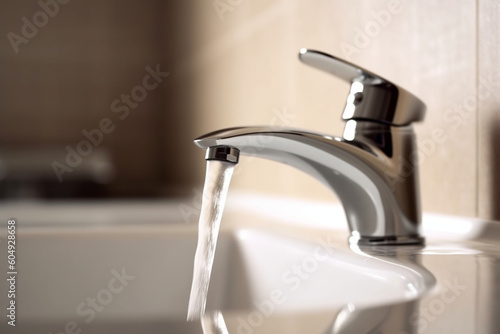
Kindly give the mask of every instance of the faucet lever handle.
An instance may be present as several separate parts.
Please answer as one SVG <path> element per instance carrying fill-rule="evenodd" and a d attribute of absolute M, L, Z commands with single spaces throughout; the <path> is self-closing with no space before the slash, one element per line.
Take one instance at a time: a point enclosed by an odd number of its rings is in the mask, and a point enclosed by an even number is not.
<path fill-rule="evenodd" d="M 351 87 L 342 117 L 345 120 L 362 120 L 379 122 L 398 126 L 407 125 L 413 122 L 423 120 L 425 112 L 425 105 L 421 100 L 402 88 L 383 78 L 354 64 L 328 54 L 318 51 L 302 48 L 299 53 L 299 59 L 306 64 L 334 75 L 350 83 Z"/>

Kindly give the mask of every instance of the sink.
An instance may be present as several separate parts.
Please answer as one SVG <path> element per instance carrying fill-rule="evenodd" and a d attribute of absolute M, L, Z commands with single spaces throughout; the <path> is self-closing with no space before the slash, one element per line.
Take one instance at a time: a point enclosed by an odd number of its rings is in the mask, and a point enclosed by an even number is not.
<path fill-rule="evenodd" d="M 456 327 L 455 333 L 494 333 L 497 324 L 494 313 L 500 290 L 493 287 L 499 276 L 499 250 L 490 241 L 498 231 L 495 224 L 443 216 L 425 215 L 424 226 L 428 242 L 426 246 L 373 247 L 369 249 L 348 246 L 346 223 L 340 206 L 323 203 L 271 198 L 244 194 L 235 194 L 230 197 L 222 223 L 207 304 L 207 318 L 218 313 L 231 333 L 347 333 L 355 329 L 360 332 L 369 327 L 405 329 L 409 334 L 425 327 L 425 333 L 439 333 L 444 328 Z M 17 204 L 3 204 L 0 210 L 18 220 L 18 318 L 17 333 L 45 332 L 58 333 L 82 332 L 93 333 L 202 333 L 200 322 L 185 322 L 192 275 L 192 269 L 197 237 L 195 218 L 186 220 L 179 209 L 185 201 L 159 202 L 24 204 L 21 212 Z M 13 329 L 3 321 L 0 325 L 1 332 Z M 6 247 L 0 247 L 0 258 L 7 258 Z M 1 303 L 6 306 L 7 294 L 0 294 Z M 469 302 L 482 312 L 473 313 Z M 4 233 L 0 244 L 6 242 Z"/>

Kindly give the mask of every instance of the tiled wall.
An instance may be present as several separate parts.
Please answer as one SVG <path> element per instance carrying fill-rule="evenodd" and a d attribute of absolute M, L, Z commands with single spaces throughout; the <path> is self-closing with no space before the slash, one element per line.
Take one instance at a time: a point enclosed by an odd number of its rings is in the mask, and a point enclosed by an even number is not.
<path fill-rule="evenodd" d="M 142 83 L 146 66 L 154 66 L 161 60 L 160 51 L 161 41 L 159 1 L 150 0 L 138 2 L 133 0 L 117 1 L 72 1 L 55 7 L 56 1 L 40 1 L 49 4 L 54 17 L 44 15 L 49 19 L 43 25 L 43 10 L 38 1 L 24 1 L 8 0 L 0 3 L 0 25 L 2 33 L 0 44 L 1 65 L 0 84 L 0 149 L 16 149 L 30 147 L 51 148 L 64 156 L 66 144 L 74 148 L 84 137 L 81 131 L 95 129 L 103 118 L 110 118 L 116 126 L 112 134 L 106 134 L 99 148 L 106 148 L 111 152 L 118 171 L 116 185 L 137 194 L 144 185 L 157 182 L 162 172 L 164 144 L 162 139 L 164 119 L 161 91 L 152 91 L 130 114 L 126 119 L 121 120 L 110 108 L 111 103 L 123 93 L 129 94 L 132 88 Z M 23 17 L 33 24 L 35 19 L 40 21 L 35 37 L 28 34 L 27 42 L 17 45 L 17 53 L 7 35 L 11 32 L 23 38 Z"/>
<path fill-rule="evenodd" d="M 479 20 L 478 25 L 479 37 L 477 58 L 478 64 L 477 81 L 481 88 L 478 92 L 478 108 L 477 112 L 478 126 L 478 143 L 477 157 L 479 166 L 478 173 L 478 214 L 482 217 L 500 219 L 500 91 L 500 1 L 479 0 L 478 5 Z"/>
<path fill-rule="evenodd" d="M 406 0 L 347 1 L 329 0 L 302 1 L 298 0 L 136 1 L 71 1 L 61 9 L 17 55 L 13 51 L 5 34 L 20 29 L 22 17 L 31 15 L 40 9 L 37 1 L 8 1 L 0 3 L 0 26 L 4 34 L 1 43 L 2 66 L 0 80 L 0 142 L 3 146 L 50 145 L 62 148 L 81 139 L 81 130 L 92 127 L 110 113 L 110 103 L 123 92 L 127 92 L 142 80 L 145 66 L 158 64 L 171 75 L 106 139 L 105 147 L 112 149 L 123 184 L 165 184 L 170 191 L 200 189 L 204 173 L 204 153 L 192 144 L 192 139 L 206 132 L 225 127 L 245 125 L 291 126 L 340 136 L 344 127 L 340 117 L 349 88 L 347 84 L 300 63 L 296 56 L 301 47 L 317 49 L 339 56 L 373 71 L 406 88 L 426 102 L 428 109 L 425 122 L 415 126 L 422 152 L 420 170 L 423 206 L 426 211 L 499 219 L 500 178 L 496 172 L 500 166 L 500 124 L 499 3 L 493 0 L 410 1 Z M 272 162 L 243 158 L 233 181 L 232 189 L 245 190 L 324 200 L 336 200 L 326 188 L 302 173 Z M 436 140 L 435 132 L 445 133 L 445 140 Z"/>
<path fill-rule="evenodd" d="M 196 41 L 182 62 L 182 75 L 194 82 L 195 101 L 189 103 L 196 116 L 193 122 L 197 134 L 224 127 L 255 124 L 270 125 L 274 123 L 340 135 L 343 128 L 340 116 L 348 89 L 348 84 L 298 63 L 297 52 L 302 47 L 317 49 L 339 56 L 373 71 L 408 89 L 426 102 L 428 109 L 425 122 L 416 126 L 422 153 L 420 170 L 424 210 L 451 214 L 500 219 L 498 207 L 500 180 L 496 172 L 499 166 L 499 115 L 500 103 L 499 30 L 500 8 L 498 2 L 492 0 L 406 1 L 262 1 L 222 1 L 215 2 L 197 1 L 192 7 L 192 33 Z M 233 188 L 328 200 L 334 198 L 324 187 L 302 173 L 272 162 L 243 159 L 233 183 Z M 482 98 L 481 83 L 488 79 L 489 98 Z M 203 175 L 201 156 L 197 174 Z"/>

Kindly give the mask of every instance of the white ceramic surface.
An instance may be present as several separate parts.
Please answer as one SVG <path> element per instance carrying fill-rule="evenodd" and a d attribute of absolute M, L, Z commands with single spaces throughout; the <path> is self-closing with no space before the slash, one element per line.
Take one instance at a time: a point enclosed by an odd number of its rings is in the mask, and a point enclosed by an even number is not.
<path fill-rule="evenodd" d="M 496 305 L 485 290 L 477 287 L 478 282 L 496 282 L 495 260 L 499 252 L 492 242 L 498 234 L 497 224 L 462 218 L 424 215 L 424 233 L 427 237 L 427 246 L 395 251 L 388 255 L 386 251 L 372 253 L 347 246 L 347 226 L 340 207 L 322 203 L 270 198 L 234 193 L 228 203 L 222 225 L 208 300 L 208 311 L 220 310 L 227 315 L 228 326 L 241 329 L 243 316 L 235 315 L 259 311 L 270 325 L 278 318 L 280 324 L 288 322 L 282 319 L 303 319 L 302 326 L 323 328 L 346 312 L 355 315 L 354 310 L 421 301 L 421 307 L 441 312 L 425 318 L 417 317 L 413 322 L 431 332 L 453 315 L 461 315 L 465 323 L 457 326 L 458 330 L 476 330 L 470 311 L 464 310 L 461 302 L 445 304 L 445 310 L 437 309 L 441 296 L 465 302 L 473 300 L 486 310 Z M 112 332 L 122 324 L 131 324 L 127 328 L 135 328 L 133 324 L 158 324 L 150 332 L 198 333 L 200 329 L 192 324 L 184 324 L 187 308 L 197 234 L 195 216 L 185 217 L 184 205 L 191 205 L 190 200 L 177 202 L 137 203 L 63 203 L 46 205 L 42 203 L 4 204 L 0 209 L 7 216 L 18 220 L 18 285 L 19 323 L 58 332 L 72 320 L 82 329 L 98 333 L 97 325 L 104 326 L 103 332 Z M 458 296 L 450 295 L 449 284 L 465 288 Z M 264 325 L 252 329 L 253 333 L 265 333 L 270 330 Z M 482 315 L 485 324 L 495 322 L 487 313 Z M 0 247 L 0 258 L 6 258 L 6 248 Z M 0 303 L 6 303 L 6 294 L 0 294 Z M 311 320 L 315 313 L 323 321 Z M 91 300 L 97 301 L 98 307 L 92 308 Z M 2 232 L 2 244 L 6 235 Z"/>

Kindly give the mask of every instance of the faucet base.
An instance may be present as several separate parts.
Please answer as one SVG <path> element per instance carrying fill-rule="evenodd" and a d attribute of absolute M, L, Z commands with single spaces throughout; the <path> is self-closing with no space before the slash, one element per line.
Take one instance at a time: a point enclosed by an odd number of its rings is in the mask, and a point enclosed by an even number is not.
<path fill-rule="evenodd" d="M 353 244 L 366 245 L 420 245 L 425 243 L 425 238 L 419 236 L 405 237 L 395 236 L 373 237 L 366 237 L 360 236 L 356 233 L 353 233 L 349 239 L 349 243 Z"/>

